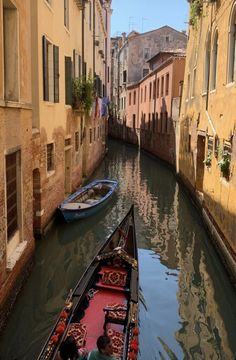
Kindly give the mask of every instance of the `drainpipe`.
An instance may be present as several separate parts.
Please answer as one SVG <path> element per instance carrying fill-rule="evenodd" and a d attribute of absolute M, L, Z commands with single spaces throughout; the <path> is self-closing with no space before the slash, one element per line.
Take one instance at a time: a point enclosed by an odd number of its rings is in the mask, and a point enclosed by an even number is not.
<path fill-rule="evenodd" d="M 84 38 L 85 32 L 84 28 L 85 28 L 84 24 L 85 12 L 85 0 L 83 1 L 82 16 L 82 30 L 81 28 L 82 34 L 82 53 L 81 57 L 82 63 L 82 76 L 86 75 L 85 74 L 84 59 Z"/>

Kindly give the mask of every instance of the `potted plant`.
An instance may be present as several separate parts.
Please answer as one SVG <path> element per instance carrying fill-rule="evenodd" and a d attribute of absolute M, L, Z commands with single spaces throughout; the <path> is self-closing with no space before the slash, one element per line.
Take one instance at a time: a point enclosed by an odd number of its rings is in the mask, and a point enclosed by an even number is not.
<path fill-rule="evenodd" d="M 73 107 L 80 110 L 86 112 L 84 113 L 88 114 L 91 108 L 93 103 L 94 85 L 93 78 L 92 80 L 90 73 L 87 79 L 83 76 L 79 78 L 75 78 L 73 81 L 72 93 L 73 95 Z"/>
<path fill-rule="evenodd" d="M 211 167 L 212 163 L 212 151 L 210 150 L 208 150 L 207 155 L 204 161 L 203 162 L 208 168 Z"/>
<path fill-rule="evenodd" d="M 221 159 L 218 163 L 218 165 L 224 177 L 228 178 L 229 177 L 230 163 L 230 155 L 228 151 L 224 150 L 222 153 L 222 155 Z"/>

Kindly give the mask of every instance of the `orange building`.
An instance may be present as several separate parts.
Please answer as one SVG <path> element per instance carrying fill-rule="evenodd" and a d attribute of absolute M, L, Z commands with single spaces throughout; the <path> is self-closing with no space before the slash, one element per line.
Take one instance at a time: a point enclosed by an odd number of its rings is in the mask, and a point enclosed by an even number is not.
<path fill-rule="evenodd" d="M 134 143 L 139 143 L 140 147 L 158 156 L 164 160 L 175 166 L 176 156 L 176 122 L 178 121 L 181 89 L 184 75 L 185 58 L 183 52 L 160 52 L 149 60 L 151 71 L 148 75 L 137 84 L 133 85 L 127 87 L 126 131 L 126 139 Z"/>

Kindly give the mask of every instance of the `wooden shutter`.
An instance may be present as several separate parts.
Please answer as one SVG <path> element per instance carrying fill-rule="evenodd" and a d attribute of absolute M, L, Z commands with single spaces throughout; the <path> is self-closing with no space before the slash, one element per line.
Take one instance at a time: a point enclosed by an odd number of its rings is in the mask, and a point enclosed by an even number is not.
<path fill-rule="evenodd" d="M 53 51 L 54 67 L 54 101 L 55 103 L 59 103 L 59 47 L 54 45 L 53 47 Z"/>
<path fill-rule="evenodd" d="M 79 55 L 79 59 L 78 63 L 80 64 L 78 64 L 79 68 L 79 77 L 81 77 L 81 55 Z"/>
<path fill-rule="evenodd" d="M 45 36 L 42 37 L 42 41 L 43 65 L 43 97 L 44 101 L 49 101 L 49 89 L 48 72 L 48 48 L 47 44 L 48 44 L 47 40 Z"/>
<path fill-rule="evenodd" d="M 73 62 L 72 73 L 72 77 L 75 78 L 76 76 L 76 68 L 75 70 L 76 64 L 76 52 L 74 48 L 73 51 Z"/>
<path fill-rule="evenodd" d="M 72 66 L 71 57 L 65 57 L 65 104 L 70 105 L 72 104 Z"/>

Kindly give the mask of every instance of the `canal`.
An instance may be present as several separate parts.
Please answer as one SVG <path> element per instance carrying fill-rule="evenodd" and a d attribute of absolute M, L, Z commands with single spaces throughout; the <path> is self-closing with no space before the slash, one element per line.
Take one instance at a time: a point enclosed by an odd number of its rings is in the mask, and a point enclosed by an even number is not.
<path fill-rule="evenodd" d="M 170 169 L 160 162 L 130 146 L 111 141 L 107 155 L 92 178 L 113 178 L 119 181 L 118 191 L 105 209 L 93 217 L 69 224 L 57 219 L 45 237 L 37 243 L 32 274 L 19 297 L 6 329 L 0 340 L 0 360 L 34 360 L 48 335 L 64 302 L 69 289 L 73 288 L 99 247 L 118 224 L 132 203 L 134 204 L 137 236 L 139 250 L 140 286 L 140 339 L 139 360 L 172 359 L 236 359 L 236 293 L 212 245 L 197 211 Z"/>

